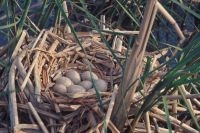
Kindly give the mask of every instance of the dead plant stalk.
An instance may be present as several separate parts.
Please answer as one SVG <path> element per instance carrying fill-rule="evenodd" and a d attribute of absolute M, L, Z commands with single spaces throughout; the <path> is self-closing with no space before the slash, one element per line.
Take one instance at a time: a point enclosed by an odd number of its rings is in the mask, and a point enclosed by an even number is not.
<path fill-rule="evenodd" d="M 157 1 L 158 0 L 149 0 L 146 5 L 144 16 L 144 18 L 140 27 L 140 32 L 133 46 L 133 50 L 127 62 L 123 79 L 119 89 L 118 98 L 116 99 L 112 115 L 112 119 L 114 123 L 119 129 L 122 133 L 124 125 L 124 124 L 127 118 L 127 113 L 129 110 L 131 103 L 130 99 L 134 94 L 138 84 L 138 82 L 134 82 L 138 79 L 141 72 L 142 58 L 143 60 L 145 50 L 147 45 L 147 43 L 150 33 L 155 17 L 157 10 L 156 6 L 155 5 Z M 130 84 L 134 83 L 132 86 Z"/>

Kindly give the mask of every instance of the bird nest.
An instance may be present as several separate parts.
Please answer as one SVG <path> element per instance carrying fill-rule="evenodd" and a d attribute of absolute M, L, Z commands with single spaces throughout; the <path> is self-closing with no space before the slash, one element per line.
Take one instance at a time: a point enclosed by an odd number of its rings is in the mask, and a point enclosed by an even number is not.
<path fill-rule="evenodd" d="M 114 84 L 119 84 L 121 75 L 121 68 L 113 57 L 113 53 L 123 60 L 123 50 L 120 52 L 114 49 L 112 54 L 101 40 L 98 34 L 90 32 L 78 32 L 77 34 L 78 42 L 71 33 L 63 34 L 56 34 L 51 30 L 43 30 L 38 36 L 33 38 L 29 37 L 24 30 L 11 57 L 12 63 L 9 75 L 9 92 L 13 92 L 9 94 L 9 101 L 11 124 L 14 130 L 38 130 L 42 129 L 43 132 L 51 131 L 52 132 L 77 132 L 94 131 L 101 126 L 105 111 L 107 110 Z M 82 89 L 78 88 L 83 80 L 89 81 L 89 88 L 82 86 Z M 74 81 L 76 74 L 78 74 L 78 81 Z M 83 78 L 84 73 L 87 73 L 89 77 Z M 71 80 L 69 84 L 65 85 L 69 82 L 65 80 L 67 79 Z M 33 124 L 36 120 L 39 125 Z M 114 128 L 110 122 L 109 127 Z M 34 115 L 29 115 L 31 111 Z M 71 72 L 71 74 L 66 74 Z"/>
<path fill-rule="evenodd" d="M 123 64 L 126 57 L 127 49 L 121 45 L 122 43 L 119 38 L 114 40 L 112 48 L 110 49 L 103 43 L 99 35 L 94 32 L 77 32 L 75 38 L 72 33 L 58 34 L 62 32 L 54 32 L 55 28 L 50 30 L 42 30 L 37 37 L 30 37 L 26 31 L 23 31 L 13 52 L 11 58 L 11 65 L 9 73 L 8 84 L 5 90 L 7 90 L 9 97 L 9 110 L 11 130 L 18 131 L 31 131 L 56 132 L 95 132 L 102 129 L 106 113 L 106 126 L 113 132 L 119 132 L 109 119 L 112 109 L 117 91 L 117 87 L 120 83 L 122 75 L 122 67 L 118 64 Z M 156 84 L 152 82 L 158 79 L 159 75 L 152 75 L 148 82 L 151 87 Z M 6 106 L 7 102 L 1 102 L 1 106 Z M 4 113 L 3 117 L 1 118 L 6 118 Z"/>

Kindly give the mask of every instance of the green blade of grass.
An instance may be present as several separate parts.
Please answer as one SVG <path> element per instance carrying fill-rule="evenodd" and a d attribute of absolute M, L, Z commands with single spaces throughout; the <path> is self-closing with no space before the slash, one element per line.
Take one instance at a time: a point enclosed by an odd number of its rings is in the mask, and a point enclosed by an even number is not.
<path fill-rule="evenodd" d="M 22 15 L 17 26 L 17 32 L 15 37 L 9 42 L 11 46 L 10 48 L 9 46 L 8 55 L 12 55 L 13 50 L 14 50 L 17 43 L 16 42 L 19 38 L 22 32 L 23 28 L 25 24 L 25 21 L 27 17 L 31 2 L 31 0 L 26 0 L 25 3 L 24 10 Z"/>
<path fill-rule="evenodd" d="M 188 7 L 184 5 L 184 4 L 179 2 L 176 0 L 170 0 L 172 1 L 183 9 L 185 10 L 194 16 L 198 19 L 200 19 L 200 14 L 197 13 Z"/>
<path fill-rule="evenodd" d="M 37 22 L 37 25 L 41 25 L 42 20 L 43 20 L 46 13 L 46 8 L 48 8 L 48 0 L 43 0 L 43 2 L 42 7 L 41 7 L 39 16 L 40 16 Z"/>
<path fill-rule="evenodd" d="M 0 30 L 6 29 L 10 29 L 10 28 L 15 26 L 19 23 L 19 19 L 18 21 L 10 24 L 0 26 Z"/>
<path fill-rule="evenodd" d="M 193 122 L 194 122 L 195 125 L 199 132 L 200 130 L 200 126 L 195 116 L 195 115 L 192 110 L 186 98 L 186 94 L 182 91 L 180 87 L 178 88 L 180 89 L 178 89 L 185 104 L 187 108 L 187 109 L 189 112 Z"/>
<path fill-rule="evenodd" d="M 127 15 L 131 18 L 132 22 L 133 20 L 138 27 L 139 25 L 139 24 L 136 20 L 129 12 L 118 0 L 116 0 L 117 2 L 123 10 L 124 11 L 125 11 Z"/>
<path fill-rule="evenodd" d="M 41 15 L 44 15 L 40 17 L 40 23 L 38 24 L 39 28 L 42 28 L 40 29 L 44 28 L 45 24 L 47 23 L 48 19 L 50 16 L 50 15 L 52 12 L 55 6 L 55 5 L 52 1 L 45 11 L 45 13 Z"/>
<path fill-rule="evenodd" d="M 25 2 L 25 6 L 24 11 L 20 19 L 17 30 L 17 36 L 16 34 L 17 38 L 21 35 L 25 22 L 27 16 L 29 11 L 30 5 L 32 0 L 26 0 Z"/>
<path fill-rule="evenodd" d="M 172 133 L 172 129 L 170 120 L 169 115 L 170 115 L 169 112 L 168 107 L 168 103 L 166 97 L 163 97 L 164 110 L 165 110 L 166 115 L 165 116 L 167 121 L 167 125 L 169 133 Z"/>

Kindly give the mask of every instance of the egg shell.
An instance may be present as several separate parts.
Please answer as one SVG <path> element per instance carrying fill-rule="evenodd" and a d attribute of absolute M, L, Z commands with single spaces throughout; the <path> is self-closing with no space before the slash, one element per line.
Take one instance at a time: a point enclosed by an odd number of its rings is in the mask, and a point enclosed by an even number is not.
<path fill-rule="evenodd" d="M 72 85 L 67 88 L 67 93 L 79 93 L 86 92 L 86 89 L 79 85 Z"/>
<path fill-rule="evenodd" d="M 94 83 L 94 87 L 96 87 L 99 91 L 104 92 L 108 91 L 107 90 L 107 82 L 102 79 L 97 79 L 99 80 L 95 80 Z"/>
<path fill-rule="evenodd" d="M 78 84 L 87 90 L 90 89 L 91 89 L 93 85 L 91 81 L 87 80 L 85 80 L 81 82 Z"/>
<path fill-rule="evenodd" d="M 67 92 L 67 90 L 66 86 L 65 86 L 62 84 L 55 84 L 53 87 L 53 89 L 55 92 L 62 93 L 62 94 Z"/>
<path fill-rule="evenodd" d="M 88 89 L 87 92 L 89 92 L 96 93 L 95 88 L 90 88 L 92 89 Z"/>
<path fill-rule="evenodd" d="M 73 85 L 73 83 L 69 78 L 62 76 L 63 77 L 59 77 L 57 80 L 56 78 L 56 84 L 63 84 L 65 87 L 69 87 L 67 86 Z"/>
<path fill-rule="evenodd" d="M 71 78 L 71 81 L 75 84 L 77 84 L 81 82 L 81 78 L 79 73 L 76 71 L 72 69 L 68 70 L 65 74 L 65 76 L 69 78 L 70 80 Z"/>
<path fill-rule="evenodd" d="M 93 78 L 93 80 L 97 80 L 98 78 L 98 77 L 95 73 L 88 71 L 86 71 L 82 73 L 81 76 L 82 81 L 87 80 L 91 81 Z"/>

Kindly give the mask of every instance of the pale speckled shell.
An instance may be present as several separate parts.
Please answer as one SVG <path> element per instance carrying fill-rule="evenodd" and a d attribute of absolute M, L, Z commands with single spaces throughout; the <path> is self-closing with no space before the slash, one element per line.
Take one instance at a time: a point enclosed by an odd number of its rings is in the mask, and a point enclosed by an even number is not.
<path fill-rule="evenodd" d="M 98 78 L 98 77 L 95 73 L 88 71 L 86 71 L 81 74 L 81 78 L 83 81 L 86 80 L 90 80 L 91 82 L 92 78 L 95 80 L 99 79 Z"/>
<path fill-rule="evenodd" d="M 91 81 L 87 80 L 85 80 L 81 82 L 78 84 L 87 90 L 90 89 L 91 89 L 93 85 Z"/>
<path fill-rule="evenodd" d="M 89 92 L 96 93 L 95 88 L 90 88 L 92 89 L 88 89 L 87 92 Z"/>
<path fill-rule="evenodd" d="M 53 87 L 53 89 L 55 92 L 62 93 L 62 94 L 67 92 L 67 88 L 62 84 L 55 84 Z"/>
<path fill-rule="evenodd" d="M 107 82 L 101 79 L 97 79 L 99 80 L 95 80 L 94 83 L 95 84 L 94 87 L 96 87 L 99 91 L 104 92 L 108 91 L 107 90 Z"/>
<path fill-rule="evenodd" d="M 72 85 L 67 88 L 67 93 L 79 93 L 86 92 L 86 89 L 79 85 Z"/>
<path fill-rule="evenodd" d="M 64 77 L 58 77 L 60 78 L 56 79 L 56 84 L 62 84 L 66 87 L 71 86 L 69 85 L 73 85 L 73 83 L 69 78 L 62 76 Z"/>
<path fill-rule="evenodd" d="M 79 73 L 76 71 L 72 69 L 68 70 L 65 74 L 65 76 L 67 76 L 70 80 L 71 78 L 71 81 L 75 84 L 79 84 L 77 83 L 81 82 L 81 78 Z"/>

